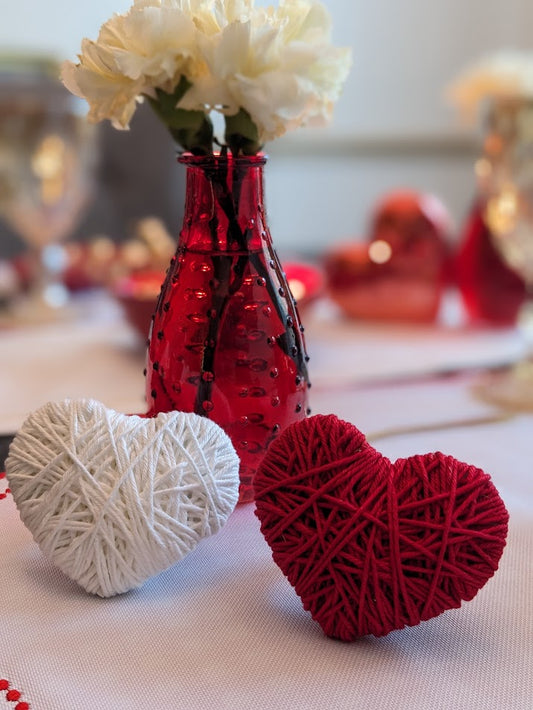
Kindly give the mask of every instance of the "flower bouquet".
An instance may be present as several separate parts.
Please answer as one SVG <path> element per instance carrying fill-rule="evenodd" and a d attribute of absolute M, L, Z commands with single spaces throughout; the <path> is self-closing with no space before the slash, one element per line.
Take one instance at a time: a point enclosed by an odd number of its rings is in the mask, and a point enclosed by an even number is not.
<path fill-rule="evenodd" d="M 325 8 L 314 0 L 281 0 L 278 7 L 254 7 L 254 0 L 137 0 L 126 14 L 114 16 L 102 26 L 97 41 L 83 39 L 79 63 L 65 62 L 62 71 L 63 82 L 75 94 L 87 100 L 90 107 L 88 118 L 95 123 L 108 118 L 118 129 L 127 129 L 139 101 L 147 100 L 167 127 L 179 146 L 196 155 L 213 154 L 214 131 L 211 112 L 220 113 L 225 121 L 225 145 L 235 155 L 257 153 L 265 142 L 299 126 L 323 124 L 331 118 L 333 106 L 339 96 L 350 67 L 350 50 L 334 48 L 330 43 L 330 18 Z"/>

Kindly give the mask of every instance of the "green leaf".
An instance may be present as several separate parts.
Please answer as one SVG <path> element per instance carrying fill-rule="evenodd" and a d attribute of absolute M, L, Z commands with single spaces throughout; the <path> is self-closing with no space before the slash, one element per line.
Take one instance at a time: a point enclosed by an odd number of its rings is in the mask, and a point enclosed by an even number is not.
<path fill-rule="evenodd" d="M 242 108 L 236 114 L 225 116 L 225 140 L 231 151 L 236 157 L 240 153 L 247 155 L 254 155 L 260 151 L 262 147 L 259 141 L 259 133 L 256 125 L 252 120 L 250 114 Z"/>
<path fill-rule="evenodd" d="M 183 148 L 197 155 L 212 154 L 213 128 L 211 121 L 204 111 L 187 110 L 176 108 L 177 104 L 192 85 L 183 75 L 174 91 L 169 93 L 157 88 L 156 93 L 157 98 L 147 97 L 153 110 L 169 130 L 174 139 Z"/>

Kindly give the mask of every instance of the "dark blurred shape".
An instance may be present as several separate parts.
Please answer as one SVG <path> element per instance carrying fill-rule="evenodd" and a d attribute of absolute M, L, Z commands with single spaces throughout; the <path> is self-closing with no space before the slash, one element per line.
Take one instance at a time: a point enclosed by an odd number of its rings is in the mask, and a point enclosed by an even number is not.
<path fill-rule="evenodd" d="M 100 185 L 98 203 L 84 226 L 85 234 L 104 233 L 120 242 L 132 236 L 137 221 L 148 216 L 155 216 L 162 220 L 171 234 L 177 234 L 182 217 L 184 190 L 184 175 L 177 163 L 177 149 L 166 128 L 153 113 L 148 104 L 144 103 L 139 106 L 128 131 L 115 130 L 107 121 L 101 125 L 101 154 Z"/>
<path fill-rule="evenodd" d="M 0 473 L 4 471 L 5 465 L 5 459 L 7 458 L 9 447 L 14 436 L 14 434 L 7 434 L 3 435 L 0 435 Z"/>

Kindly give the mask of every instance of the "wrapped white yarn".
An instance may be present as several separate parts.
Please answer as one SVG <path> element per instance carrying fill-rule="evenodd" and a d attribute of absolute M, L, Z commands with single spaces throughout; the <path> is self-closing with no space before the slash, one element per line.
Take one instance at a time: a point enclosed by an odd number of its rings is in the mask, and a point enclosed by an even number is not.
<path fill-rule="evenodd" d="M 179 412 L 164 413 L 152 418 L 120 414 L 93 400 L 67 400 L 59 403 L 49 403 L 28 416 L 11 444 L 6 464 L 9 485 L 22 520 L 45 555 L 65 573 L 89 592 L 106 597 L 140 586 L 145 580 L 174 564 L 194 548 L 200 540 L 220 530 L 238 502 L 239 460 L 228 436 L 214 422 L 194 414 Z"/>

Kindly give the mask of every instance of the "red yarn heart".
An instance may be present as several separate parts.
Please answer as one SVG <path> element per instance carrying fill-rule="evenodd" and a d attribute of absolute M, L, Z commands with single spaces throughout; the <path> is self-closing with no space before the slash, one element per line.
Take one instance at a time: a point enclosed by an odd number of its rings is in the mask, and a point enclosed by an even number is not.
<path fill-rule="evenodd" d="M 331 415 L 317 415 L 290 426 L 271 444 L 255 476 L 256 514 L 261 522 L 261 530 L 272 551 L 273 558 L 294 587 L 306 608 L 328 636 L 348 641 L 367 634 L 381 636 L 405 626 L 413 626 L 473 598 L 497 569 L 507 534 L 508 513 L 489 476 L 480 469 L 439 453 L 418 455 L 392 463 L 373 448 L 356 427 Z"/>

